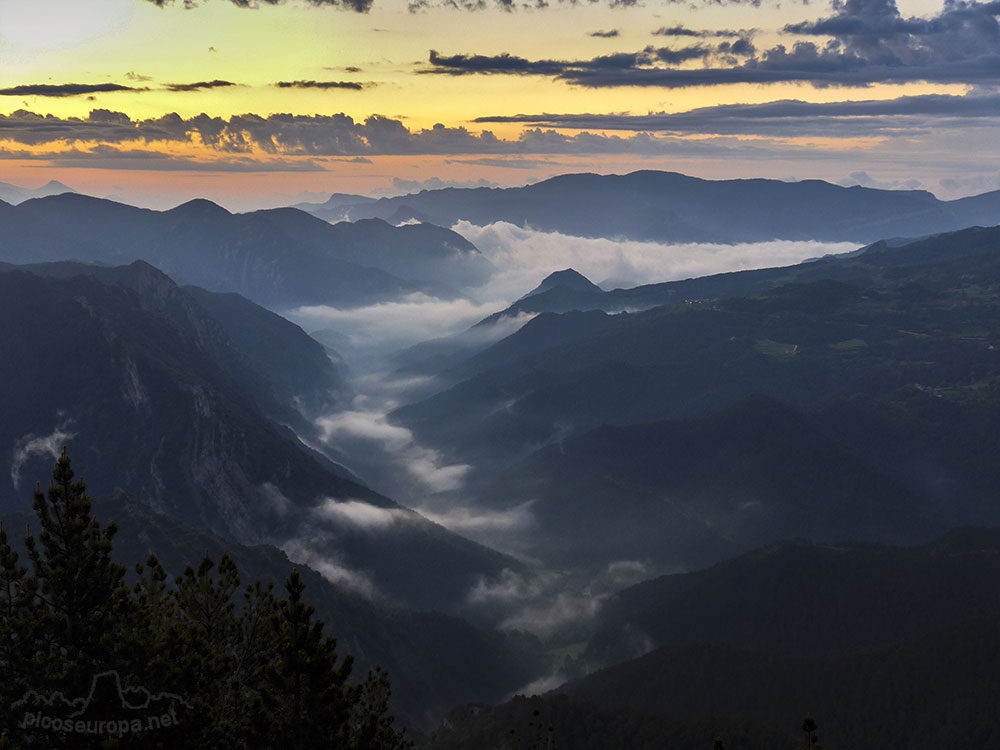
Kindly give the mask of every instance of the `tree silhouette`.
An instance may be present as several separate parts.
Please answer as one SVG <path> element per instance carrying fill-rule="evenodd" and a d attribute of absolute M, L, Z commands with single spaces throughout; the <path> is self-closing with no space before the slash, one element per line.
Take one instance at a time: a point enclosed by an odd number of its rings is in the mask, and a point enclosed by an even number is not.
<path fill-rule="evenodd" d="M 303 597 L 305 586 L 296 570 L 287 578 L 284 599 L 276 597 L 273 586 L 257 582 L 245 588 L 240 608 L 234 603 L 241 586 L 237 564 L 226 554 L 216 563 L 206 556 L 196 567 L 189 566 L 173 581 L 154 554 L 136 568 L 137 581 L 130 590 L 125 584 L 125 568 L 111 558 L 116 525 L 102 526 L 94 516 L 84 482 L 76 480 L 65 448 L 56 462 L 49 491 L 36 490 L 32 502 L 40 527 L 37 539 L 29 533 L 25 539 L 31 571 L 24 569 L 0 524 L 0 698 L 0 749 L 38 747 L 198 750 L 286 748 L 290 750 L 404 750 L 412 746 L 389 712 L 390 683 L 387 673 L 377 668 L 362 683 L 350 683 L 354 657 L 342 656 Z M 133 734 L 103 730 L 85 735 L 45 733 L 32 725 L 19 726 L 14 703 L 49 706 L 57 689 L 66 699 L 57 705 L 68 714 L 71 704 L 89 711 L 99 695 L 102 705 L 126 713 L 144 705 L 183 707 L 185 720 L 181 729 Z"/>
<path fill-rule="evenodd" d="M 816 723 L 811 715 L 807 715 L 804 719 L 802 725 L 802 730 L 805 734 L 806 746 L 807 750 L 814 750 L 817 746 L 817 737 L 816 732 L 818 728 Z"/>

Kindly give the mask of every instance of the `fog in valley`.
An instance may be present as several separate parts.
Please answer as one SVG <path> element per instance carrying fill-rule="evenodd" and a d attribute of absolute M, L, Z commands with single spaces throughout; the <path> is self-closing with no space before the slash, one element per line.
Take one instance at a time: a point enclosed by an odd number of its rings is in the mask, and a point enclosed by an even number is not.
<path fill-rule="evenodd" d="M 452 383 L 438 374 L 414 373 L 400 367 L 399 353 L 428 340 L 457 340 L 470 355 L 510 335 L 532 318 L 532 313 L 503 316 L 488 325 L 475 325 L 523 296 L 554 271 L 572 268 L 605 289 L 625 288 L 727 272 L 790 265 L 810 259 L 858 250 L 857 242 L 776 241 L 736 244 L 671 244 L 580 237 L 537 231 L 500 222 L 481 227 L 463 221 L 452 227 L 480 251 L 494 268 L 487 282 L 454 287 L 451 297 L 415 293 L 367 306 L 343 307 L 311 304 L 281 312 L 338 354 L 349 372 L 350 400 L 340 409 L 314 417 L 318 438 L 309 443 L 343 464 L 381 492 L 448 529 L 536 566 L 529 576 L 509 569 L 496 579 L 482 579 L 466 594 L 466 615 L 499 628 L 524 630 L 546 638 L 578 640 L 608 594 L 653 575 L 684 569 L 681 565 L 650 564 L 649 560 L 617 560 L 598 570 L 543 570 L 535 547 L 546 542 L 534 534 L 536 522 L 531 498 L 503 510 L 480 504 L 477 489 L 496 477 L 421 441 L 390 413 L 411 400 L 425 398 Z M 408 513 L 377 508 L 359 501 L 330 503 L 307 535 L 285 541 L 282 547 L 293 558 L 317 569 L 332 581 L 379 600 L 386 599 L 363 571 L 351 570 L 330 554 L 332 536 L 317 531 L 323 523 L 364 528 L 370 535 L 413 520 Z M 559 682 L 556 674 L 532 687 L 539 690 Z"/>

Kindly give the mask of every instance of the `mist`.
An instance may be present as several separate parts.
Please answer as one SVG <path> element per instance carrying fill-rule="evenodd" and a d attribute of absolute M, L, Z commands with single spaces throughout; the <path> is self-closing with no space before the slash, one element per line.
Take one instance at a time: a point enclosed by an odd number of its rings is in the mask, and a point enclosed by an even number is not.
<path fill-rule="evenodd" d="M 553 232 L 542 232 L 502 222 L 479 226 L 463 221 L 451 228 L 473 243 L 498 270 L 487 284 L 466 291 L 473 299 L 504 299 L 512 302 L 532 289 L 546 276 L 554 271 L 571 267 L 603 288 L 629 287 L 734 271 L 788 265 L 820 256 L 855 251 L 858 245 L 850 242 L 831 243 L 775 240 L 768 242 L 729 244 L 701 243 L 667 244 L 598 238 L 584 238 Z"/>
<path fill-rule="evenodd" d="M 528 575 L 508 570 L 498 578 L 480 580 L 469 591 L 465 606 L 471 619 L 504 630 L 530 632 L 547 641 L 575 641 L 589 627 L 609 595 L 656 572 L 643 560 L 622 560 L 598 571 L 567 573 L 545 570 L 537 559 L 538 525 L 531 499 L 503 510 L 478 503 L 473 477 L 476 468 L 422 443 L 409 427 L 393 422 L 392 411 L 412 399 L 450 385 L 435 375 L 418 376 L 398 371 L 398 352 L 431 339 L 446 339 L 470 354 L 512 334 L 533 316 L 502 317 L 495 325 L 474 327 L 481 320 L 508 307 L 555 271 L 571 267 L 605 288 L 628 287 L 740 270 L 788 265 L 821 256 L 856 251 L 857 244 L 783 241 L 734 244 L 670 244 L 575 237 L 553 232 L 542 232 L 501 222 L 482 227 L 463 221 L 452 227 L 480 250 L 495 270 L 485 284 L 473 279 L 451 299 L 422 291 L 375 304 L 351 308 L 328 305 L 302 306 L 285 314 L 339 352 L 350 367 L 354 399 L 337 411 L 314 417 L 319 449 L 327 449 L 373 487 L 434 523 L 526 562 L 535 573 Z M 368 534 L 384 534 L 413 517 L 411 511 L 376 507 L 358 500 L 322 502 L 313 512 L 317 529 L 348 528 Z M 283 545 L 292 558 L 313 565 L 329 579 L 375 600 L 381 597 L 372 578 L 326 553 L 330 539 L 314 529 Z M 563 678 L 559 673 L 548 676 L 551 682 Z"/>
<path fill-rule="evenodd" d="M 474 244 L 496 270 L 484 284 L 470 277 L 468 285 L 457 288 L 458 297 L 447 299 L 422 291 L 368 306 L 348 307 L 310 304 L 283 313 L 309 332 L 337 332 L 336 340 L 318 336 L 342 354 L 357 374 L 370 374 L 385 369 L 388 355 L 420 342 L 463 333 L 485 317 L 504 309 L 537 286 L 549 273 L 571 267 L 605 289 L 629 287 L 742 270 L 788 265 L 825 255 L 852 252 L 859 246 L 852 242 L 778 241 L 732 244 L 697 243 L 675 244 L 577 237 L 555 232 L 543 232 L 503 222 L 480 226 L 462 220 L 451 228 Z M 504 319 L 497 325 L 473 332 L 486 346 L 518 330 L 531 316 Z"/>
<path fill-rule="evenodd" d="M 50 434 L 42 436 L 31 434 L 25 435 L 18 440 L 14 447 L 11 460 L 10 476 L 14 489 L 19 488 L 20 472 L 25 463 L 31 458 L 37 456 L 49 456 L 53 459 L 57 459 L 63 446 L 70 440 L 75 437 L 75 433 L 68 430 L 69 422 L 55 427 Z"/>

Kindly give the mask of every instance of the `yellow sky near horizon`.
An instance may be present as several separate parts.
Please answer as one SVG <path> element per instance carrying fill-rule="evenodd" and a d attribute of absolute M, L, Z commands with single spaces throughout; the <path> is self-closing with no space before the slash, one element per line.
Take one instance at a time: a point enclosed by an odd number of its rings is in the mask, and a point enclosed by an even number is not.
<path fill-rule="evenodd" d="M 463 11 L 440 6 L 409 13 L 405 1 L 375 2 L 368 14 L 311 5 L 301 0 L 246 10 L 224 0 L 208 0 L 188 11 L 182 1 L 161 8 L 143 0 L 34 0 L 30 3 L 0 0 L 0 89 L 43 84 L 116 84 L 147 89 L 62 97 L 31 95 L 0 95 L 0 116 L 21 109 L 62 118 L 85 117 L 92 109 L 120 110 L 136 121 L 175 112 L 185 119 L 204 113 L 222 119 L 241 114 L 349 115 L 358 123 L 375 113 L 399 120 L 413 132 L 441 123 L 516 140 L 525 127 L 516 123 L 473 125 L 475 117 L 546 113 L 638 114 L 676 112 L 731 103 L 754 104 L 786 99 L 820 102 L 885 99 L 928 93 L 963 94 L 966 84 L 877 84 L 866 88 L 816 87 L 807 83 L 737 84 L 675 88 L 624 86 L 593 89 L 572 85 L 549 76 L 426 74 L 430 49 L 443 54 L 517 55 L 530 60 L 585 60 L 614 53 L 639 51 L 648 45 L 678 47 L 698 43 L 698 39 L 654 36 L 656 28 L 681 24 L 692 29 L 754 29 L 753 42 L 761 49 L 789 41 L 778 33 L 784 25 L 830 14 L 827 3 L 695 4 L 651 2 L 613 8 L 607 3 L 553 3 L 546 9 Z M 511 185 L 569 170 L 618 171 L 642 163 L 658 169 L 681 163 L 692 173 L 725 171 L 726 155 L 699 160 L 690 154 L 595 154 L 591 157 L 530 154 L 538 164 L 529 169 L 470 163 L 469 156 L 380 156 L 365 164 L 319 158 L 315 165 L 330 171 L 325 184 L 365 192 L 396 177 L 471 180 L 477 177 Z M 92 143 L 13 144 L 0 133 L 0 146 L 8 153 L 0 162 L 0 181 L 18 181 L 37 173 L 108 190 L 121 182 L 150 185 L 158 172 L 162 183 L 204 185 L 208 178 L 173 168 L 139 176 L 143 166 L 122 161 L 113 168 L 62 164 L 58 167 L 20 157 L 30 152 L 92 148 Z M 254 178 L 283 191 L 294 182 L 311 190 L 325 179 L 322 173 L 270 172 Z M 357 81 L 363 90 L 279 88 L 278 81 Z M 158 145 L 166 154 L 208 161 L 219 154 L 176 142 Z M 905 0 L 898 5 L 905 14 L 940 12 L 940 2 Z M 230 80 L 235 86 L 169 92 L 168 85 Z M 728 160 L 783 175 L 784 159 L 760 168 L 762 157 Z M 219 173 L 219 182 L 247 180 L 246 173 Z M 865 144 L 847 138 L 838 146 L 864 153 Z M 589 37 L 590 31 L 618 31 L 614 38 Z M 816 163 L 811 173 L 830 173 L 828 166 Z"/>

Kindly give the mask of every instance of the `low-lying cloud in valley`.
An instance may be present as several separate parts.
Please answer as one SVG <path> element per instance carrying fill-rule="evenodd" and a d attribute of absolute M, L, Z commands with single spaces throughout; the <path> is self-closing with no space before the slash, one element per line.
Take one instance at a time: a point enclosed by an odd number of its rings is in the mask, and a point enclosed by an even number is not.
<path fill-rule="evenodd" d="M 794 264 L 810 258 L 856 250 L 858 245 L 850 242 L 831 243 L 775 240 L 768 242 L 732 244 L 687 243 L 675 244 L 577 237 L 556 232 L 543 232 L 503 222 L 482 226 L 463 221 L 451 228 L 473 243 L 497 270 L 485 284 L 468 286 L 458 290 L 465 296 L 447 300 L 427 293 L 406 294 L 394 300 L 361 307 L 341 308 L 325 305 L 304 306 L 285 313 L 308 331 L 334 328 L 365 361 L 351 363 L 366 370 L 377 369 L 379 363 L 367 357 L 373 353 L 378 356 L 424 341 L 460 333 L 526 294 L 551 272 L 571 267 L 598 284 L 627 287 L 739 270 Z M 489 330 L 476 330 L 485 345 L 511 334 L 531 317 L 507 318 Z M 351 351 L 340 352 L 351 359 Z"/>
<path fill-rule="evenodd" d="M 288 312 L 288 316 L 308 330 L 330 327 L 346 336 L 350 345 L 360 349 L 378 349 L 384 351 L 405 347 L 423 340 L 458 333 L 509 304 L 503 297 L 495 297 L 481 302 L 466 298 L 444 299 L 424 293 L 415 293 L 403 296 L 391 301 L 356 308 L 339 308 L 327 305 L 304 306 Z"/>
<path fill-rule="evenodd" d="M 354 371 L 353 390 L 357 394 L 348 407 L 315 419 L 320 442 L 372 486 L 445 528 L 531 563 L 537 551 L 537 521 L 531 500 L 508 508 L 481 507 L 476 500 L 474 467 L 420 441 L 413 430 L 390 417 L 406 393 L 432 392 L 440 377 L 414 377 L 395 370 L 399 363 L 388 356 L 420 342 L 460 334 L 461 345 L 484 347 L 512 333 L 529 320 L 531 315 L 503 318 L 494 326 L 470 327 L 522 297 L 554 271 L 572 267 L 597 283 L 612 281 L 611 286 L 632 286 L 730 271 L 793 264 L 809 258 L 857 250 L 856 243 L 778 241 L 737 244 L 667 244 L 569 236 L 555 232 L 543 232 L 502 222 L 481 226 L 462 221 L 452 228 L 475 245 L 495 269 L 488 282 L 459 289 L 461 296 L 449 300 L 426 293 L 409 294 L 387 302 L 352 308 L 313 306 L 299 308 L 287 314 L 307 330 L 335 332 L 329 342 L 343 354 Z M 590 621 L 607 595 L 651 573 L 642 561 L 620 561 L 605 570 L 572 580 L 547 572 L 528 577 L 512 572 L 496 579 L 481 581 L 469 594 L 467 604 L 474 619 L 548 636 Z M 408 510 L 375 506 L 360 500 L 326 500 L 311 513 L 318 528 L 390 533 L 400 524 L 420 518 Z M 328 578 L 374 598 L 378 594 L 369 577 L 324 554 L 322 540 L 297 540 L 285 551 L 320 570 Z"/>
<path fill-rule="evenodd" d="M 362 441 L 376 444 L 390 461 L 404 468 L 409 475 L 420 482 L 425 491 L 434 493 L 452 491 L 461 487 L 465 477 L 472 467 L 466 464 L 450 464 L 435 450 L 420 446 L 409 429 L 390 423 L 385 411 L 355 409 L 336 413 L 319 418 L 316 423 L 321 432 L 323 443 L 334 444 L 341 449 L 353 442 Z"/>
<path fill-rule="evenodd" d="M 321 518 L 367 530 L 379 530 L 388 528 L 396 524 L 414 520 L 414 514 L 402 509 L 381 507 L 359 500 L 353 499 L 339 500 L 328 498 L 313 510 L 314 514 Z"/>
<path fill-rule="evenodd" d="M 768 242 L 730 244 L 695 243 L 671 244 L 597 238 L 582 238 L 554 232 L 542 232 L 503 222 L 480 226 L 462 221 L 452 228 L 474 244 L 498 270 L 485 286 L 469 291 L 480 298 L 515 300 L 532 289 L 546 276 L 556 270 L 572 267 L 596 283 L 612 280 L 627 286 L 655 283 L 732 271 L 792 264 L 823 255 L 857 250 L 858 245 L 848 242 L 834 243 L 775 240 Z"/>

